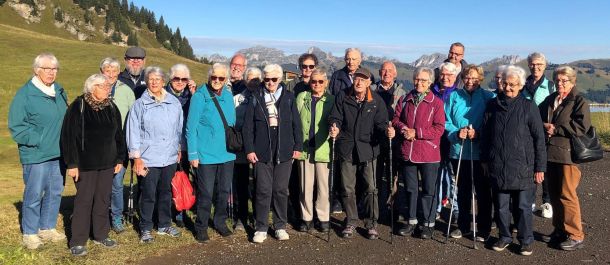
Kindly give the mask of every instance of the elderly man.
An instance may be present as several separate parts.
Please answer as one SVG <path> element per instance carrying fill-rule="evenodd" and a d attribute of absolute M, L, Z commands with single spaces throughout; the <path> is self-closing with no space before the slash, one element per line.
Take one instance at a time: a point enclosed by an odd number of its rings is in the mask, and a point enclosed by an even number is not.
<path fill-rule="evenodd" d="M 124 57 L 125 62 L 126 66 L 125 70 L 120 73 L 118 79 L 123 83 L 129 86 L 133 91 L 136 99 L 140 98 L 142 94 L 146 89 L 146 84 L 144 79 L 143 70 L 145 68 L 146 60 L 146 53 L 144 49 L 139 47 L 131 47 L 126 50 Z"/>
<path fill-rule="evenodd" d="M 362 55 L 361 51 L 357 48 L 348 48 L 345 52 L 345 67 L 339 70 L 335 71 L 331 77 L 329 87 L 329 92 L 333 95 L 338 95 L 340 91 L 348 90 L 352 87 L 354 78 L 354 74 L 361 66 L 362 59 Z M 371 74 L 370 80 L 374 83 L 375 81 L 373 76 Z"/>
<path fill-rule="evenodd" d="M 342 197 L 347 216 L 345 226 L 342 235 L 345 239 L 353 236 L 358 218 L 358 210 L 356 204 L 356 176 L 361 176 L 363 186 L 360 190 L 364 191 L 363 201 L 364 211 L 363 211 L 365 227 L 368 231 L 367 235 L 368 239 L 376 239 L 378 235 L 376 225 L 378 217 L 377 190 L 375 180 L 375 170 L 376 158 L 379 154 L 379 141 L 385 141 L 384 133 L 392 139 L 394 135 L 393 127 L 388 127 L 388 119 L 385 104 L 379 95 L 371 91 L 371 74 L 367 68 L 359 68 L 354 73 L 354 83 L 351 89 L 339 93 L 329 117 L 330 137 L 336 138 L 336 151 L 341 170 Z"/>
<path fill-rule="evenodd" d="M 459 42 L 456 42 L 451 44 L 448 54 L 447 58 L 444 62 L 448 62 L 452 63 L 456 66 L 457 70 L 457 77 L 456 82 L 457 86 L 456 87 L 460 88 L 464 85 L 459 74 L 464 67 L 469 64 L 463 59 L 464 55 L 465 48 L 463 44 Z M 439 68 L 435 69 L 435 76 L 436 80 L 439 80 L 441 72 L 440 66 Z"/>
<path fill-rule="evenodd" d="M 286 86 L 287 90 L 292 91 L 296 96 L 302 92 L 309 91 L 310 86 L 309 83 L 310 78 L 313 72 L 318 66 L 318 59 L 316 55 L 308 53 L 303 53 L 298 59 L 298 66 L 301 71 L 301 75 L 299 77 L 292 80 L 288 82 Z"/>
<path fill-rule="evenodd" d="M 246 89 L 246 84 L 243 79 L 244 79 L 244 73 L 246 69 L 247 65 L 247 61 L 246 56 L 240 53 L 236 53 L 231 59 L 230 64 L 230 74 L 229 83 L 227 83 L 231 90 L 234 96 L 240 93 Z"/>

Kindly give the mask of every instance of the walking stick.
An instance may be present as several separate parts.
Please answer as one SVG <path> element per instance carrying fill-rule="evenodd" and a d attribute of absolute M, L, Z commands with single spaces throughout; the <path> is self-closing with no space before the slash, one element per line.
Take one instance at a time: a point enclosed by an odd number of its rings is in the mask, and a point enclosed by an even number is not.
<path fill-rule="evenodd" d="M 452 220 L 454 206 L 456 202 L 457 197 L 456 199 L 457 194 L 455 191 L 452 196 L 451 208 L 450 211 L 449 220 L 447 226 L 447 231 L 445 241 L 444 243 L 447 243 L 450 231 Z M 459 175 L 462 159 L 462 155 L 464 144 L 464 139 L 462 139 L 460 149 L 458 163 L 456 173 L 456 178 L 455 182 L 453 186 L 454 190 L 457 189 L 457 184 L 459 179 Z"/>
<path fill-rule="evenodd" d="M 471 138 L 470 140 L 470 162 L 471 170 L 470 168 L 471 182 L 471 194 L 472 208 L 473 228 L 473 247 L 474 249 L 478 249 L 476 234 L 477 229 L 476 222 L 476 215 L 475 192 L 474 177 L 473 170 L 474 170 L 472 154 L 473 142 Z M 469 125 L 469 129 L 472 129 L 472 125 Z"/>
<path fill-rule="evenodd" d="M 392 189 L 394 184 L 392 166 L 393 159 L 392 152 L 392 138 L 389 138 L 389 160 L 388 165 L 390 177 L 390 193 L 391 195 L 393 191 Z M 390 235 L 390 243 L 393 244 L 394 223 L 394 200 L 392 200 L 390 206 L 390 213 L 391 217 L 390 222 L 391 226 Z M 392 126 L 390 121 L 389 127 L 390 126 Z"/>
<path fill-rule="evenodd" d="M 128 201 L 128 205 L 127 218 L 129 222 L 133 225 L 133 217 L 135 216 L 134 203 L 133 178 L 133 172 L 134 170 L 133 163 L 130 172 L 129 192 Z"/>
<path fill-rule="evenodd" d="M 333 192 L 334 172 L 335 152 L 335 143 L 336 137 L 332 137 L 331 156 L 330 170 L 329 189 L 329 205 L 332 205 L 333 199 Z M 330 242 L 330 232 L 331 228 L 330 217 L 330 208 L 329 211 L 329 228 L 327 232 L 327 242 Z"/>

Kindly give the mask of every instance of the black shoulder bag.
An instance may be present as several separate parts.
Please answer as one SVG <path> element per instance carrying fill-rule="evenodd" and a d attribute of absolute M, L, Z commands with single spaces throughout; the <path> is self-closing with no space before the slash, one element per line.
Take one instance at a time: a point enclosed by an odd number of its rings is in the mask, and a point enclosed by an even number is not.
<path fill-rule="evenodd" d="M 572 137 L 571 141 L 572 151 L 572 158 L 573 162 L 578 163 L 583 163 L 595 161 L 599 160 L 603 158 L 603 150 L 600 143 L 599 139 L 593 126 L 590 127 L 586 134 L 578 137 Z"/>
<path fill-rule="evenodd" d="M 212 91 L 208 90 L 213 101 L 219 113 L 223 123 L 225 131 L 226 145 L 227 151 L 232 152 L 230 153 L 235 153 L 239 152 L 243 150 L 243 140 L 242 133 L 238 131 L 233 127 L 228 125 L 224 114 L 219 104 L 218 100 Z"/>

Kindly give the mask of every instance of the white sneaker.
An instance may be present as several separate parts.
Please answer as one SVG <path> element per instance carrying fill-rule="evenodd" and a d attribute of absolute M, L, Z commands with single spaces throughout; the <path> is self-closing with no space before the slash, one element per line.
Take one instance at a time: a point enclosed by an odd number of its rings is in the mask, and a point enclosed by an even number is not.
<path fill-rule="evenodd" d="M 39 230 L 38 235 L 39 236 L 41 240 L 45 241 L 58 242 L 66 239 L 66 238 L 65 234 L 59 232 L 55 229 L 48 229 L 44 230 Z"/>
<path fill-rule="evenodd" d="M 548 219 L 553 217 L 553 209 L 550 203 L 545 203 L 541 205 L 542 215 L 543 217 Z"/>
<path fill-rule="evenodd" d="M 23 237 L 23 245 L 27 248 L 31 250 L 37 249 L 38 248 L 43 245 L 43 243 L 39 236 L 35 234 L 27 235 L 24 234 Z"/>
<path fill-rule="evenodd" d="M 279 229 L 275 231 L 275 236 L 278 240 L 282 241 L 289 240 L 289 235 L 286 231 L 285 229 Z"/>
<path fill-rule="evenodd" d="M 532 212 L 536 212 L 536 204 L 534 204 L 536 203 L 532 204 Z"/>
<path fill-rule="evenodd" d="M 257 231 L 256 233 L 255 231 L 252 241 L 255 243 L 263 243 L 267 237 L 267 232 L 263 232 Z"/>

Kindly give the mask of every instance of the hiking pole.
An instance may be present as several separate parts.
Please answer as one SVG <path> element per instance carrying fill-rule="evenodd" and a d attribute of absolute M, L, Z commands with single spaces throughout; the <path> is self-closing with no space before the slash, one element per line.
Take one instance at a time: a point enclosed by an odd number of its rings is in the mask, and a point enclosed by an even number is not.
<path fill-rule="evenodd" d="M 333 190 L 334 172 L 335 152 L 335 143 L 336 137 L 332 137 L 331 155 L 330 172 L 329 177 L 330 175 L 329 184 L 329 205 L 332 205 L 333 199 Z M 327 232 L 327 242 L 330 242 L 330 232 L 331 228 L 330 217 L 330 207 L 329 210 L 329 228 Z"/>
<path fill-rule="evenodd" d="M 135 215 L 134 207 L 134 203 L 133 178 L 133 174 L 134 168 L 133 163 L 130 172 L 129 192 L 128 201 L 128 209 L 127 216 L 129 221 L 133 226 L 133 218 Z"/>
<path fill-rule="evenodd" d="M 233 226 L 235 225 L 234 215 L 233 210 L 234 212 L 234 200 L 233 187 L 233 183 L 231 180 L 230 186 L 229 201 L 229 217 L 231 221 Z"/>
<path fill-rule="evenodd" d="M 469 142 L 470 142 L 470 163 L 471 191 L 472 210 L 473 228 L 473 247 L 474 249 L 478 249 L 476 234 L 477 229 L 476 222 L 476 212 L 475 195 L 475 191 L 474 178 L 473 169 L 474 171 L 472 152 L 473 144 L 472 137 Z M 470 124 L 468 129 L 473 129 L 472 124 Z"/>
<path fill-rule="evenodd" d="M 464 144 L 464 139 L 462 139 L 460 149 L 458 163 L 456 173 L 456 178 L 455 182 L 453 186 L 454 190 L 453 194 L 452 195 L 452 199 L 450 212 L 449 219 L 447 226 L 447 231 L 445 241 L 444 243 L 447 243 L 450 231 L 451 223 L 452 223 L 453 211 L 457 198 L 457 194 L 455 191 L 457 189 L 457 185 L 459 178 L 459 174 L 462 160 L 462 156 Z"/>
<path fill-rule="evenodd" d="M 392 166 L 393 159 L 392 152 L 392 138 L 389 138 L 389 160 L 388 165 L 390 177 L 390 194 L 392 194 L 393 190 L 393 183 L 394 185 Z M 390 205 L 390 216 L 391 214 L 390 224 L 391 228 L 390 233 L 390 243 L 393 244 L 394 223 L 394 201 L 393 199 Z M 389 122 L 389 126 L 392 126 L 391 122 Z"/>

